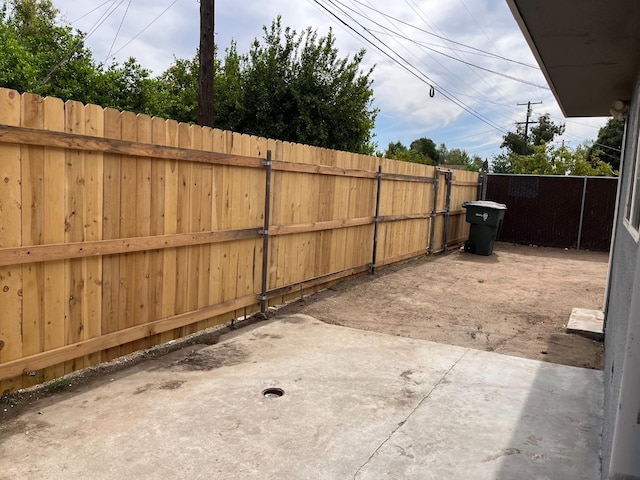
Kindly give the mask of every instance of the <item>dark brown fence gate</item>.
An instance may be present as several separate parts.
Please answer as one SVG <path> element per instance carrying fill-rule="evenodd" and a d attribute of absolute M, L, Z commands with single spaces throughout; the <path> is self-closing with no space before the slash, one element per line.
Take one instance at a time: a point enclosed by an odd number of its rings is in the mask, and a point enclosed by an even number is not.
<path fill-rule="evenodd" d="M 508 208 L 498 240 L 516 243 L 605 251 L 609 251 L 613 224 L 616 194 L 618 179 L 609 177 L 578 177 L 488 174 L 484 198 L 506 204 Z"/>

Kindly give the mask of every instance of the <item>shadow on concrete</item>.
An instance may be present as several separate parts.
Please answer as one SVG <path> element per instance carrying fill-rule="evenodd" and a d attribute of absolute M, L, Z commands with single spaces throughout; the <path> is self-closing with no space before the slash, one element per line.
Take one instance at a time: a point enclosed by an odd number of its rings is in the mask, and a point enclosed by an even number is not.
<path fill-rule="evenodd" d="M 599 480 L 601 476 L 601 458 L 603 395 L 603 371 L 540 362 L 532 363 L 531 368 L 535 368 L 535 374 L 527 386 L 528 392 L 517 417 L 513 422 L 513 433 L 506 449 L 516 454 L 519 459 L 503 457 L 496 475 L 495 480 L 512 480 L 517 478 L 554 479 L 574 478 Z M 549 342 L 548 353 L 551 358 L 556 348 L 563 348 L 561 337 L 558 342 Z"/>

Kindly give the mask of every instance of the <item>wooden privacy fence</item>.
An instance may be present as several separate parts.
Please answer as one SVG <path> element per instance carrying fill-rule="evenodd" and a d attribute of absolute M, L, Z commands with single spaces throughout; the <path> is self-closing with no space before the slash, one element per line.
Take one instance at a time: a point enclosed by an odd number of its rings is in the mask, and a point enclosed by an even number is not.
<path fill-rule="evenodd" d="M 0 393 L 22 388 L 141 349 L 210 327 L 282 302 L 348 276 L 416 256 L 439 251 L 468 237 L 462 201 L 477 199 L 478 175 L 265 139 L 98 107 L 0 89 Z"/>

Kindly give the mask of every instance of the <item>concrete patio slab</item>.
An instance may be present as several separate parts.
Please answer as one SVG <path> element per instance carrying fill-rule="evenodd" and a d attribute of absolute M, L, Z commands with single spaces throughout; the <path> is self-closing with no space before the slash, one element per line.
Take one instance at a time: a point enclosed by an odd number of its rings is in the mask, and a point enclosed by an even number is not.
<path fill-rule="evenodd" d="M 472 478 L 476 479 L 557 478 L 598 479 L 602 404 L 602 372 L 545 363 L 458 347 L 329 325 L 304 315 L 295 315 L 237 330 L 216 345 L 192 347 L 140 364 L 73 391 L 49 398 L 0 427 L 0 479 L 111 479 L 134 478 L 235 479 L 264 478 L 303 479 L 435 479 Z M 285 393 L 281 398 L 265 398 L 261 393 L 268 387 L 281 387 Z"/>
<path fill-rule="evenodd" d="M 579 308 L 573 308 L 566 328 L 568 333 L 575 333 L 598 340 L 602 340 L 604 336 L 603 328 L 604 324 L 604 315 L 602 311 L 598 310 Z"/>

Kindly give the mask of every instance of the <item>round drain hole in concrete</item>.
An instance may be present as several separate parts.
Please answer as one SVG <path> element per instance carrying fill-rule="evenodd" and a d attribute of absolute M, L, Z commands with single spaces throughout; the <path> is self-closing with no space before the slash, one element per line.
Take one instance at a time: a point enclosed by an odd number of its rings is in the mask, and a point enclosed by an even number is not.
<path fill-rule="evenodd" d="M 278 398 L 283 396 L 284 394 L 284 390 L 280 388 L 268 388 L 264 390 L 263 389 L 262 395 L 266 398 Z"/>

